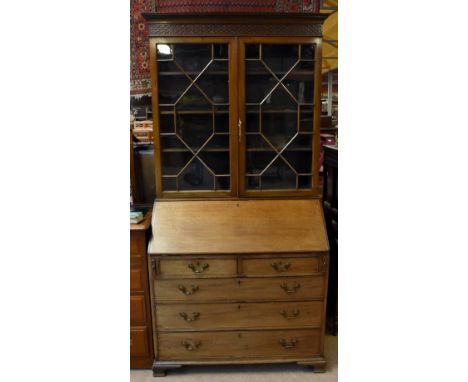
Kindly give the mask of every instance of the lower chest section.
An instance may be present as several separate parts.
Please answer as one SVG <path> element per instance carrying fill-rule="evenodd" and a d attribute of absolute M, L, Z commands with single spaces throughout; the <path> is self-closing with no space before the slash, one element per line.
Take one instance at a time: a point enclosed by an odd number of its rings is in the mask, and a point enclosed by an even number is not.
<path fill-rule="evenodd" d="M 150 285 L 152 289 L 153 325 L 155 332 L 155 348 L 156 358 L 161 361 L 193 360 L 266 359 L 301 359 L 320 355 L 323 351 L 323 328 L 328 266 L 328 253 L 312 254 L 278 254 L 255 256 L 238 255 L 175 257 L 151 255 L 152 275 Z"/>

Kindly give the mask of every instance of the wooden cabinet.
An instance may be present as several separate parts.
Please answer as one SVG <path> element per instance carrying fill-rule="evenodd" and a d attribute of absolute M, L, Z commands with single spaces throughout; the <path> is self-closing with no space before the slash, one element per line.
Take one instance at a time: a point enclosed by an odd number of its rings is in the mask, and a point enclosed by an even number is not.
<path fill-rule="evenodd" d="M 140 224 L 130 224 L 130 326 L 130 364 L 131 368 L 150 368 L 154 358 L 152 338 L 151 319 L 147 259 L 147 248 L 149 229 L 151 221 L 151 213 L 147 213 L 144 219 Z"/>
<path fill-rule="evenodd" d="M 314 366 L 314 371 L 322 371 L 325 365 L 323 342 L 328 270 L 328 246 L 320 200 L 306 200 L 170 201 L 156 202 L 153 211 L 153 236 L 149 246 L 154 348 L 156 358 L 153 366 L 154 376 L 162 376 L 167 369 L 189 364 L 294 362 Z"/>
<path fill-rule="evenodd" d="M 328 271 L 328 245 L 321 204 L 319 179 L 321 50 L 322 23 L 327 16 L 312 14 L 254 14 L 206 15 L 147 14 L 149 37 L 155 159 L 156 201 L 153 209 L 152 238 L 148 246 L 155 376 L 163 376 L 166 370 L 188 364 L 267 363 L 290 362 L 313 366 L 315 371 L 323 371 L 325 366 L 323 343 Z M 134 274 L 134 284 L 138 284 L 140 275 Z"/>

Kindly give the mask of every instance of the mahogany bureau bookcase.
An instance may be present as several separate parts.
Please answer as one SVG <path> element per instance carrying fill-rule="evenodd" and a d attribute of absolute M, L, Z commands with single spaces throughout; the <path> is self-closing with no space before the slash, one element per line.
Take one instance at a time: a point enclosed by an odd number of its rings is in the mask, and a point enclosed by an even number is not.
<path fill-rule="evenodd" d="M 324 338 L 329 250 L 320 197 L 321 189 L 319 179 L 321 48 L 322 24 L 326 16 L 313 14 L 230 14 L 180 15 L 144 14 L 148 21 L 152 91 L 156 188 L 156 201 L 153 208 L 152 233 L 148 249 L 154 359 L 153 374 L 162 377 L 167 370 L 185 365 L 295 362 L 313 367 L 314 371 L 325 371 Z"/>

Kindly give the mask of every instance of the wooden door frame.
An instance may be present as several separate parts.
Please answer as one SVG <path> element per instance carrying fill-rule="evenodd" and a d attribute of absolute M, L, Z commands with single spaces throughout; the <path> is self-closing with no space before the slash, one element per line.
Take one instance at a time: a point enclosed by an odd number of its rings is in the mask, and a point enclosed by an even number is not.
<path fill-rule="evenodd" d="M 318 197 L 320 194 L 319 169 L 320 147 L 320 120 L 321 104 L 320 100 L 321 94 L 320 90 L 321 78 L 322 42 L 322 37 L 311 37 L 307 36 L 295 37 L 280 36 L 276 37 L 238 37 L 238 77 L 239 81 L 238 100 L 238 112 L 239 120 L 243 126 L 239 136 L 239 144 L 238 161 L 239 165 L 238 174 L 239 197 L 263 198 L 270 197 L 296 197 L 313 196 Z M 245 44 L 249 43 L 292 44 L 305 44 L 312 43 L 316 44 L 314 68 L 314 106 L 312 164 L 312 189 L 301 191 L 294 190 L 250 191 L 245 190 L 246 156 L 245 138 L 246 134 L 245 123 L 246 119 L 245 110 Z"/>
<path fill-rule="evenodd" d="M 150 55 L 150 68 L 152 87 L 152 98 L 154 145 L 155 178 L 156 186 L 156 199 L 179 199 L 208 198 L 215 198 L 238 197 L 238 129 L 237 125 L 238 117 L 238 98 L 236 94 L 238 81 L 238 43 L 236 37 L 195 37 L 191 36 L 183 37 L 149 37 Z M 192 191 L 164 192 L 162 188 L 162 153 L 159 132 L 160 115 L 159 110 L 159 98 L 156 84 L 158 83 L 158 73 L 156 51 L 156 44 L 210 44 L 223 43 L 228 44 L 229 58 L 228 64 L 229 92 L 229 132 L 230 183 L 230 191 Z"/>

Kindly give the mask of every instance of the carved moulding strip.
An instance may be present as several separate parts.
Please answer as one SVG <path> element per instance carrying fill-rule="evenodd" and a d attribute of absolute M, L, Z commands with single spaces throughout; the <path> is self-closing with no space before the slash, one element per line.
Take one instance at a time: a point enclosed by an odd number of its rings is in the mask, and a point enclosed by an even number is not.
<path fill-rule="evenodd" d="M 177 24 L 155 23 L 149 23 L 149 35 L 153 37 L 190 36 L 305 36 L 322 37 L 322 24 L 297 24 L 293 25 L 289 24 L 258 24 L 254 25 L 250 24 Z"/>

